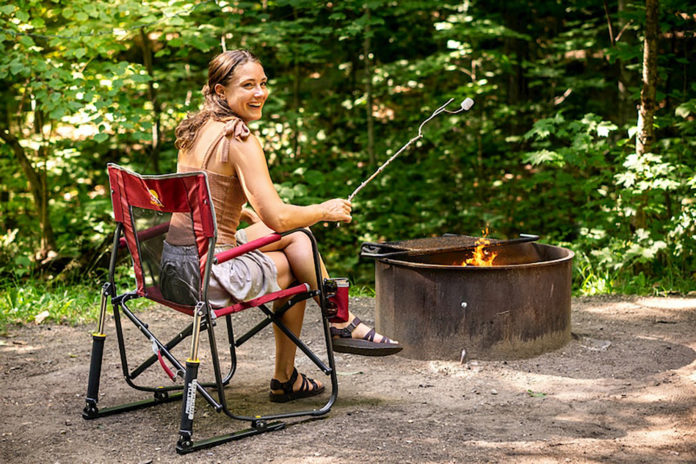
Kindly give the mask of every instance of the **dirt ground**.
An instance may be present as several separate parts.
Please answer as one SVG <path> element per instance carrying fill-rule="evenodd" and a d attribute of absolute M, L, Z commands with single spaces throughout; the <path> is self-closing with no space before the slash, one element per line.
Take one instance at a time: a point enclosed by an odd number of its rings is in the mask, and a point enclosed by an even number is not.
<path fill-rule="evenodd" d="M 0 381 L 3 424 L 0 440 L 0 463 L 96 463 L 211 462 L 355 463 L 360 461 L 386 463 L 536 463 L 557 462 L 696 463 L 696 298 L 574 298 L 572 305 L 572 340 L 563 348 L 531 359 L 508 361 L 416 361 L 397 356 L 375 359 L 337 353 L 339 397 L 331 412 L 321 420 L 291 420 L 285 429 L 179 457 L 175 452 L 180 406 L 178 402 L 90 421 L 82 420 L 93 326 L 78 327 L 35 325 L 11 329 L 8 336 L 0 338 Z M 267 401 L 268 384 L 272 371 L 273 348 L 270 335 L 240 347 L 238 372 L 226 397 L 245 411 L 258 408 L 268 411 L 275 407 Z M 113 328 L 110 320 L 99 406 L 148 397 L 128 388 L 122 379 Z M 209 408 L 198 396 L 194 437 L 199 439 L 244 428 L 247 424 L 232 421 Z M 163 328 L 181 324 L 186 317 L 161 309 L 153 310 L 151 327 Z M 367 322 L 373 321 L 373 299 L 351 299 L 351 308 Z M 319 343 L 319 325 L 308 317 L 305 332 L 314 345 Z M 297 361 L 301 371 L 323 378 L 302 355 Z M 159 369 L 151 375 L 161 382 L 170 382 Z M 140 340 L 140 334 L 130 329 L 127 340 Z M 238 325 L 249 324 L 250 316 L 241 316 Z"/>

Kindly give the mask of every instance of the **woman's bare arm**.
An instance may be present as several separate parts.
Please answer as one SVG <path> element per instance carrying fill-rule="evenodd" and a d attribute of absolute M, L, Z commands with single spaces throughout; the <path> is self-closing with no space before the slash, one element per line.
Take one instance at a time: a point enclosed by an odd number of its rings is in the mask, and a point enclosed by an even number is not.
<path fill-rule="evenodd" d="M 269 174 L 265 156 L 261 146 L 255 136 L 251 135 L 244 141 L 235 140 L 230 143 L 230 158 L 234 165 L 241 184 L 249 202 L 263 222 L 273 230 L 280 232 L 300 227 L 307 227 L 321 221 L 335 221 L 350 222 L 351 203 L 344 199 L 333 199 L 322 203 L 305 206 L 299 206 L 284 203 L 278 195 L 274 187 Z"/>

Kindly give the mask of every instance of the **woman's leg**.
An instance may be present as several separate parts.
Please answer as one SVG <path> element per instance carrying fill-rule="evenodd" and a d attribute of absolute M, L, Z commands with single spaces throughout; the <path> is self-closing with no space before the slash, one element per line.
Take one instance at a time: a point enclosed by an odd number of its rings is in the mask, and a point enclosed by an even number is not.
<path fill-rule="evenodd" d="M 310 240 L 304 233 L 295 233 L 283 237 L 280 241 L 270 244 L 260 250 L 268 254 L 272 251 L 282 251 L 286 257 L 292 273 L 298 281 L 309 284 L 312 289 L 318 288 L 316 278 L 312 248 Z M 274 233 L 271 229 L 261 222 L 249 226 L 246 230 L 247 236 L 249 241 Z M 352 338 L 362 338 L 371 330 L 368 326 L 362 323 L 352 332 Z M 348 326 L 355 317 L 353 313 L 349 312 L 348 322 L 331 324 L 334 327 L 340 329 Z M 320 265 L 323 279 L 330 276 L 320 256 Z M 380 343 L 385 337 L 380 334 L 375 334 L 374 341 Z M 392 344 L 398 342 L 391 339 Z"/>
<path fill-rule="evenodd" d="M 276 352 L 275 369 L 273 378 L 283 383 L 289 380 L 294 370 L 294 363 L 297 346 L 273 323 Z M 278 274 L 278 285 L 282 288 L 288 288 L 295 280 L 286 257 L 281 251 L 265 253 L 274 261 Z M 299 337 L 302 328 L 305 306 L 305 301 L 294 305 L 284 313 L 281 319 L 287 328 L 295 335 Z M 299 390 L 302 383 L 302 379 L 300 375 L 293 385 L 293 390 Z M 273 303 L 276 310 L 288 300 L 279 300 Z M 318 389 L 322 387 L 322 382 L 316 381 Z M 282 393 L 282 391 L 273 391 L 273 393 Z M 312 390 L 311 384 L 308 388 Z"/>

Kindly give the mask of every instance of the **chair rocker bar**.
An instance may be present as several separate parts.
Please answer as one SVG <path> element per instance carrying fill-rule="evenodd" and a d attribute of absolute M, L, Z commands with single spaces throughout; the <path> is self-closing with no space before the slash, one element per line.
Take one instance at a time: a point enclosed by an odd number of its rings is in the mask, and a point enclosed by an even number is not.
<path fill-rule="evenodd" d="M 154 397 L 150 399 L 123 404 L 115 406 L 97 409 L 95 404 L 93 409 L 88 410 L 87 406 L 82 415 L 84 419 L 90 420 L 126 412 L 142 409 L 149 407 L 180 400 L 182 396 L 182 392 L 175 392 L 170 394 L 166 388 L 159 389 L 161 390 L 155 391 Z"/>
<path fill-rule="evenodd" d="M 212 447 L 232 441 L 239 440 L 247 437 L 269 432 L 280 430 L 285 428 L 285 423 L 278 421 L 269 423 L 257 420 L 257 425 L 253 424 L 251 428 L 244 429 L 230 434 L 225 434 L 210 438 L 197 441 L 191 441 L 186 443 L 182 442 L 177 443 L 176 448 L 177 453 L 181 455 Z"/>
<path fill-rule="evenodd" d="M 140 391 L 154 392 L 154 398 L 100 409 L 97 408 L 97 399 L 88 397 L 83 413 L 84 419 L 91 419 L 144 408 L 171 401 L 181 399 L 183 386 L 179 385 L 173 386 L 167 386 L 147 387 L 135 384 L 128 372 L 128 364 L 120 316 L 121 311 L 150 339 L 154 338 L 152 334 L 138 318 L 134 316 L 125 304 L 125 300 L 132 298 L 132 294 L 125 294 L 112 299 L 117 337 L 121 359 L 121 363 L 126 383 L 133 388 Z M 205 387 L 216 384 L 197 384 L 197 390 L 214 409 L 219 412 L 223 407 L 209 394 Z M 181 372 L 186 371 L 183 365 L 166 350 L 162 350 L 169 361 Z M 179 390 L 170 395 L 169 391 Z M 164 347 L 159 343 L 160 348 Z"/>

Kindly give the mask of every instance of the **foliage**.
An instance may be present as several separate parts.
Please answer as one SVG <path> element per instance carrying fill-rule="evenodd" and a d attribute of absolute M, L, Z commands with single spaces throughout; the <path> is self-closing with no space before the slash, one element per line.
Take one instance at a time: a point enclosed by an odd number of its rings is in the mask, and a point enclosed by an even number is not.
<path fill-rule="evenodd" d="M 0 289 L 0 334 L 4 334 L 11 325 L 26 322 L 40 323 L 44 321 L 58 323 L 65 323 L 74 324 L 96 320 L 99 310 L 99 292 L 92 286 L 86 284 L 78 285 L 66 285 L 49 287 L 44 283 L 37 281 L 26 282 L 22 281 L 3 285 Z"/>
<path fill-rule="evenodd" d="M 0 140 L 0 275 L 14 279 L 77 281 L 98 278 L 98 263 L 112 231 L 105 165 L 114 161 L 145 172 L 166 172 L 175 169 L 174 128 L 186 113 L 199 107 L 208 60 L 224 46 L 250 48 L 263 60 L 272 91 L 261 121 L 252 125 L 262 139 L 277 188 L 284 199 L 301 205 L 348 194 L 375 170 L 366 150 L 370 139 L 379 164 L 416 134 L 420 123 L 448 98 L 473 98 L 477 105 L 465 114 L 438 117 L 424 127 L 424 138 L 405 152 L 354 199 L 354 222 L 349 226 L 317 225 L 314 229 L 333 274 L 350 276 L 357 285 L 370 285 L 372 263 L 357 258 L 361 241 L 393 240 L 453 233 L 476 234 L 487 227 L 496 238 L 536 232 L 548 243 L 565 244 L 576 252 L 575 290 L 583 292 L 685 292 L 696 288 L 692 250 L 696 244 L 695 168 L 696 96 L 693 21 L 687 1 L 661 2 L 657 140 L 649 154 L 635 155 L 635 109 L 641 87 L 643 3 L 607 1 L 608 19 L 602 4 L 583 0 L 569 4 L 556 2 L 365 1 L 319 2 L 312 0 L 220 1 L 144 0 L 46 2 L 23 0 L 0 7 L 0 85 L 3 106 L 0 133 L 14 135 L 38 178 L 33 183 L 9 142 Z M 48 221 L 41 222 L 39 207 L 41 186 L 45 187 Z M 46 240 L 46 224 L 54 231 L 53 245 Z"/>
<path fill-rule="evenodd" d="M 44 322 L 69 324 L 73 325 L 96 321 L 99 314 L 101 296 L 99 282 L 86 280 L 82 282 L 69 284 L 30 279 L 12 280 L 0 284 L 0 335 L 5 334 L 12 325 L 30 322 L 40 324 Z M 151 301 L 144 299 L 135 299 L 128 303 L 129 308 L 136 311 L 142 310 L 152 307 Z M 116 270 L 120 276 L 126 276 L 128 271 L 125 267 L 120 267 Z"/>

